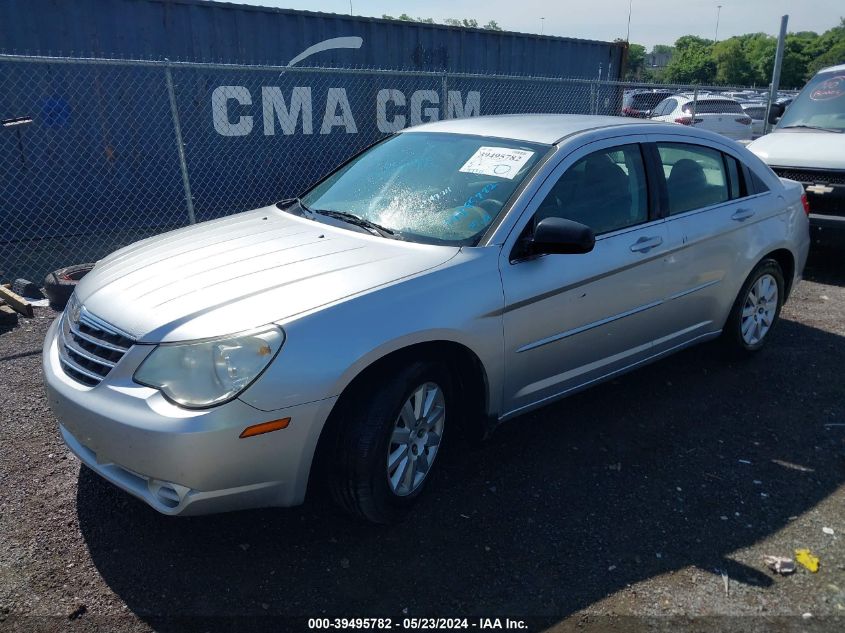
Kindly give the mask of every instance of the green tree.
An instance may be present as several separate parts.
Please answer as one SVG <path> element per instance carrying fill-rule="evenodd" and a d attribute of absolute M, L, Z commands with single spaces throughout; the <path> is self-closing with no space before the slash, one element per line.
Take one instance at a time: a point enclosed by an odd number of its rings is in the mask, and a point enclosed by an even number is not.
<path fill-rule="evenodd" d="M 716 68 L 715 80 L 718 84 L 746 85 L 754 81 L 754 72 L 743 50 L 741 41 L 737 38 L 731 38 L 717 43 L 713 47 L 712 55 Z"/>
<path fill-rule="evenodd" d="M 712 58 L 712 41 L 703 39 L 696 36 L 688 35 L 678 39 L 675 44 L 675 53 L 665 70 L 664 76 L 667 81 L 675 83 L 686 83 L 703 84 L 712 83 L 716 76 L 716 64 Z"/>
<path fill-rule="evenodd" d="M 642 79 L 645 63 L 646 48 L 642 45 L 634 43 L 629 43 L 628 48 L 626 66 L 624 74 L 624 79 L 629 80 L 638 80 Z M 624 43 L 624 39 L 618 38 L 616 42 Z"/>
<path fill-rule="evenodd" d="M 841 18 L 839 25 L 822 34 L 809 46 L 807 51 L 809 59 L 804 80 L 808 79 L 822 68 L 845 63 L 845 18 Z"/>
<path fill-rule="evenodd" d="M 495 20 L 490 20 L 489 22 L 485 24 L 482 28 L 484 29 L 496 31 L 501 31 L 503 30 Z"/>
<path fill-rule="evenodd" d="M 443 21 L 446 25 L 462 27 L 471 28 L 479 28 L 477 20 L 473 19 L 463 19 L 449 18 Z"/>

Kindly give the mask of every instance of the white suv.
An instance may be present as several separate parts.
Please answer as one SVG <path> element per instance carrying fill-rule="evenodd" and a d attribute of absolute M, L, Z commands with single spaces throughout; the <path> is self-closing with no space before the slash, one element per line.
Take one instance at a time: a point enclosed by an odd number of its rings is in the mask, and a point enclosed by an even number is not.
<path fill-rule="evenodd" d="M 692 95 L 675 95 L 664 100 L 655 107 L 650 118 L 657 121 L 696 126 L 709 130 L 735 140 L 752 140 L 752 120 L 744 111 L 740 103 L 734 99 L 721 96 L 699 96 L 696 101 Z"/>

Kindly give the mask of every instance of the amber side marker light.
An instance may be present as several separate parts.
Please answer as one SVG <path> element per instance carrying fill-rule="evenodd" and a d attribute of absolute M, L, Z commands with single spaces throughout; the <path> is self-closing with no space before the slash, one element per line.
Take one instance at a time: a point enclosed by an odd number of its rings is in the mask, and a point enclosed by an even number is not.
<path fill-rule="evenodd" d="M 262 423 L 245 428 L 239 437 L 244 438 L 255 436 L 286 428 L 289 425 L 291 418 L 285 418 L 278 420 Z"/>

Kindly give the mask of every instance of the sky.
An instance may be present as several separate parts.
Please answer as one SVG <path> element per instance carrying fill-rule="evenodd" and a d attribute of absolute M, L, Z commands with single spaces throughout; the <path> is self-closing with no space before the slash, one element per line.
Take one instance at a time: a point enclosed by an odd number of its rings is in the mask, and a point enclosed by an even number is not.
<path fill-rule="evenodd" d="M 765 32 L 777 36 L 782 15 L 789 14 L 789 32 L 808 30 L 822 32 L 837 25 L 841 17 L 845 17 L 845 1 L 836 0 L 632 0 L 630 41 L 643 44 L 650 50 L 654 44 L 671 44 L 680 36 L 690 34 L 711 39 L 716 35 L 717 5 L 722 5 L 719 22 L 718 39 L 751 32 Z M 475 18 L 481 25 L 493 19 L 505 30 L 539 33 L 542 27 L 545 34 L 607 41 L 626 36 L 629 0 L 487 0 L 483 2 L 462 0 L 351 0 L 352 12 L 356 15 L 379 17 L 383 14 L 398 15 L 404 13 L 417 17 L 431 17 L 440 22 L 447 18 Z M 350 0 L 229 0 L 238 3 L 345 14 L 350 14 Z"/>

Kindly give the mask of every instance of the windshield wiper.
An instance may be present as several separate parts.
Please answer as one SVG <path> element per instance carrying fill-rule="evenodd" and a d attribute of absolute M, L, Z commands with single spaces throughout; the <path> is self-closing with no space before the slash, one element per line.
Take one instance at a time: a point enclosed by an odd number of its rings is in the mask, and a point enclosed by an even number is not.
<path fill-rule="evenodd" d="M 349 224 L 361 227 L 367 229 L 372 233 L 385 237 L 395 237 L 397 233 L 393 230 L 380 225 L 360 216 L 350 213 L 341 211 L 317 209 L 313 210 L 307 209 L 308 211 L 343 221 Z"/>
<path fill-rule="evenodd" d="M 306 215 L 313 217 L 314 212 L 304 204 L 299 197 L 295 197 L 282 200 L 276 203 L 276 207 L 287 212 L 291 212 L 291 208 L 295 203 L 303 213 L 301 215 Z"/>
<path fill-rule="evenodd" d="M 785 126 L 779 129 L 805 129 L 825 131 L 836 133 L 841 133 L 844 131 L 841 129 L 824 127 L 800 124 L 792 125 Z"/>

